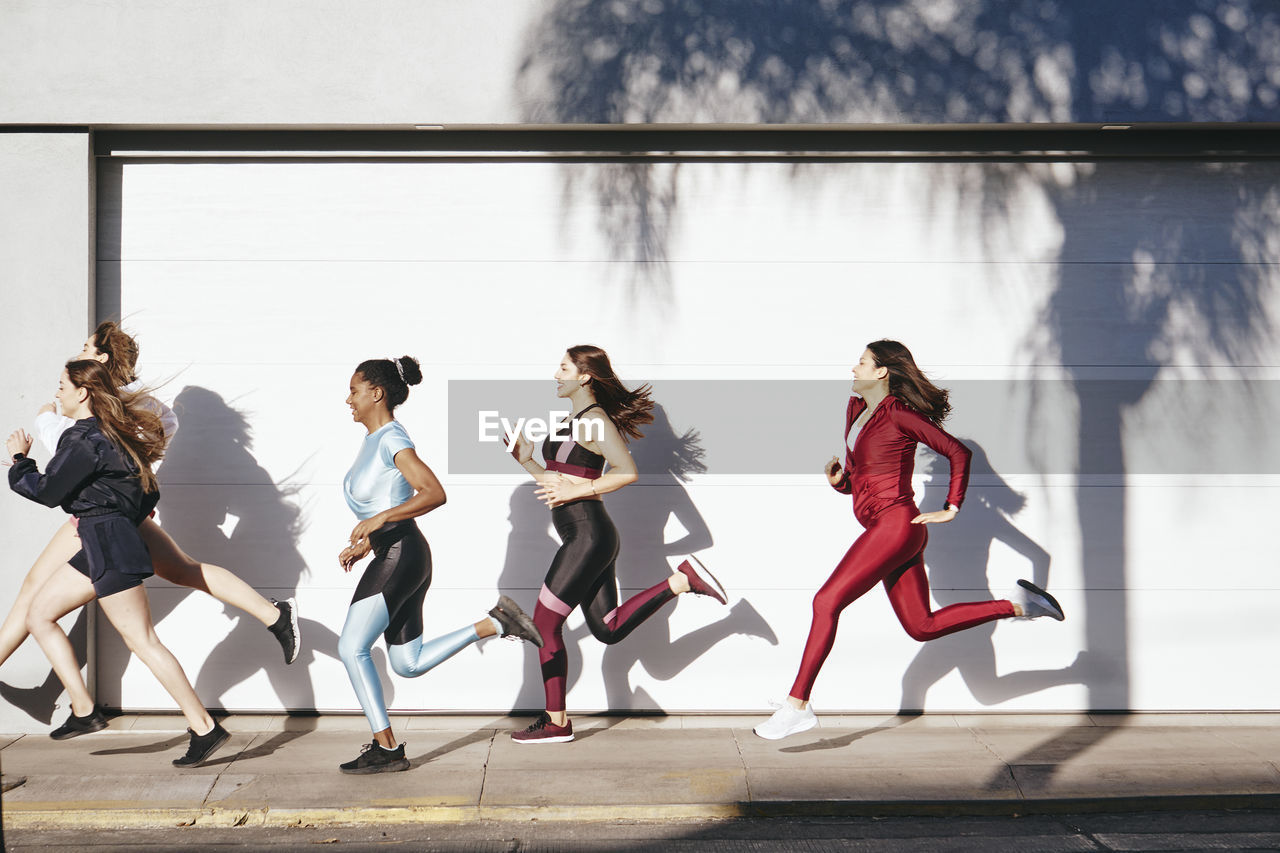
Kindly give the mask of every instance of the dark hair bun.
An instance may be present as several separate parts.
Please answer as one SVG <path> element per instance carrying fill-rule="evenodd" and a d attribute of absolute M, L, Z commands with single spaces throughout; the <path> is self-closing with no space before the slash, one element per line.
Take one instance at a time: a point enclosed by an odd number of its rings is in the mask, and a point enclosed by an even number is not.
<path fill-rule="evenodd" d="M 419 363 L 417 359 L 411 356 L 406 355 L 394 360 L 395 363 L 402 372 L 405 383 L 409 386 L 414 386 L 420 384 L 423 378 Z"/>

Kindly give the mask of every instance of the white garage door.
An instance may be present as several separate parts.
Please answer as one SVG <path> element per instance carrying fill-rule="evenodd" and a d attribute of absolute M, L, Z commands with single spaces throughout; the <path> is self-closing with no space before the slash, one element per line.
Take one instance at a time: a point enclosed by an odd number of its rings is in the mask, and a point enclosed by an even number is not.
<path fill-rule="evenodd" d="M 838 449 L 850 367 L 868 340 L 899 337 L 956 402 L 951 428 L 979 452 L 969 501 L 956 523 L 933 529 L 928 558 L 937 604 L 1003 595 L 1019 576 L 1046 579 L 1070 614 L 1066 623 L 1006 622 L 922 645 L 906 637 L 879 589 L 849 607 L 813 697 L 821 710 L 1280 708 L 1280 685 L 1245 674 L 1243 649 L 1277 648 L 1279 603 L 1268 531 L 1241 519 L 1278 498 L 1280 468 L 1265 426 L 1278 416 L 1277 280 L 1280 168 L 1270 162 L 557 162 L 535 159 L 100 159 L 99 316 L 120 315 L 142 343 L 142 372 L 179 410 L 183 424 L 162 467 L 161 523 L 191 555 L 231 568 L 266 595 L 299 599 L 305 654 L 289 669 L 258 622 L 201 594 L 149 581 L 158 627 L 211 708 L 357 710 L 335 646 L 355 579 L 335 559 L 353 524 L 339 485 L 363 435 L 343 404 L 350 371 L 363 358 L 415 354 L 427 378 L 398 414 L 449 492 L 449 504 L 421 521 L 434 553 L 435 578 L 425 606 L 428 634 L 474 622 L 503 590 L 531 609 L 556 541 L 522 474 L 476 436 L 479 410 L 538 417 L 559 408 L 549 378 L 566 346 L 589 341 L 607 348 L 624 380 L 653 382 L 665 418 L 636 450 L 645 478 L 607 503 L 624 537 L 618 575 L 626 592 L 658 583 L 681 551 L 696 548 L 731 590 L 730 607 L 681 598 L 617 647 L 600 646 L 575 615 L 569 622 L 571 709 L 757 710 L 789 690 L 808 628 L 811 598 L 859 531 L 846 499 L 827 488 L 819 469 Z M 536 657 L 518 645 L 493 642 L 469 649 L 419 680 L 385 677 L 394 710 L 492 710 L 541 707 Z M 99 697 L 134 710 L 172 704 L 104 624 L 99 627 Z M 945 497 L 921 464 L 916 477 L 927 509 Z"/>

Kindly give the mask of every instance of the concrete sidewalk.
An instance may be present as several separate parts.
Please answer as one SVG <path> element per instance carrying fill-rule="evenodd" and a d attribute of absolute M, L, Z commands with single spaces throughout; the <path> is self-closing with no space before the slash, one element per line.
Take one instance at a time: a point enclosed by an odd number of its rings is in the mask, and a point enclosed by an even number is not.
<path fill-rule="evenodd" d="M 302 825 L 477 820 L 566 820 L 712 818 L 752 815 L 873 814 L 1023 814 L 1031 812 L 1280 806 L 1280 714 L 1074 715 L 823 716 L 815 730 L 777 742 L 761 740 L 750 729 L 765 716 L 575 717 L 576 741 L 570 744 L 518 745 L 507 734 L 530 723 L 529 718 L 434 716 L 392 718 L 413 765 L 407 772 L 365 776 L 342 776 L 336 765 L 354 757 L 370 736 L 363 717 L 234 716 L 223 721 L 234 737 L 205 766 L 183 771 L 168 764 L 186 750 L 185 722 L 178 716 L 124 715 L 103 732 L 58 743 L 42 735 L 0 736 L 0 762 L 7 777 L 26 776 L 27 782 L 2 797 L 5 828 L 97 828 L 190 825 Z"/>

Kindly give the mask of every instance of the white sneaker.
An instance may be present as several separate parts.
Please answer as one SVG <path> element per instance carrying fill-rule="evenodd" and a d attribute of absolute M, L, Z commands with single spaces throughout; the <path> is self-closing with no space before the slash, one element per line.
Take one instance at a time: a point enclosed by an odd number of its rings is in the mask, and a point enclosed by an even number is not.
<path fill-rule="evenodd" d="M 764 739 L 777 740 L 811 729 L 817 724 L 816 716 L 811 707 L 796 709 L 788 702 L 783 702 L 768 720 L 754 728 L 754 733 Z"/>
<path fill-rule="evenodd" d="M 1020 579 L 1010 597 L 1012 602 L 1021 606 L 1024 615 L 1020 618 L 1031 619 L 1047 616 L 1059 621 L 1063 621 L 1065 617 L 1063 610 L 1055 598 L 1050 594 L 1027 580 Z"/>

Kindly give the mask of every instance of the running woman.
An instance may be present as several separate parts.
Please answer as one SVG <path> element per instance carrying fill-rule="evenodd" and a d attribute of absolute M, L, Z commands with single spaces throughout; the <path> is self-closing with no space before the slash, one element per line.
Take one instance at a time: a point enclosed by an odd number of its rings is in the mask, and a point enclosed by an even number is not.
<path fill-rule="evenodd" d="M 604 350 L 587 344 L 569 348 L 556 371 L 557 396 L 569 399 L 573 413 L 567 425 L 567 441 L 549 435 L 543 446 L 544 467 L 533 460 L 533 444 L 522 434 L 517 436 L 511 455 L 541 485 L 536 493 L 551 509 L 552 521 L 562 541 L 541 588 L 533 620 L 546 641 L 539 654 L 547 709 L 529 728 L 511 734 L 514 742 L 530 744 L 569 742 L 575 738 L 565 707 L 567 652 L 562 635 L 564 622 L 575 607 L 581 606 L 591 633 L 604 644 L 617 644 L 666 603 L 686 591 L 709 596 L 725 605 L 726 591 L 695 557 L 684 560 L 670 577 L 619 605 L 615 565 L 620 539 L 600 497 L 637 481 L 637 468 L 625 442 L 643 436 L 638 427 L 653 421 L 649 385 L 630 391 L 619 381 Z"/>
<path fill-rule="evenodd" d="M 950 411 L 949 392 L 936 387 L 921 373 L 908 349 L 897 341 L 881 340 L 869 344 L 854 369 L 853 392 L 846 410 L 844 468 L 834 456 L 824 468 L 829 482 L 839 493 L 852 495 L 855 518 L 865 528 L 814 598 L 812 624 L 797 676 L 787 699 L 767 721 L 753 729 L 759 737 L 775 740 L 810 729 L 818 722 L 809 704 L 811 688 L 832 647 L 840 611 L 882 581 L 898 619 L 911 637 L 923 642 L 997 619 L 1015 617 L 1064 619 L 1062 609 L 1051 595 L 1028 581 L 1020 579 L 1011 600 L 959 603 L 932 612 L 923 554 L 927 539 L 926 524 L 951 522 L 959 512 L 967 488 L 971 451 L 939 427 Z M 916 507 L 911 482 L 917 443 L 922 443 L 948 458 L 951 472 L 947 503 L 941 511 L 923 513 Z"/>
<path fill-rule="evenodd" d="M 96 360 L 69 361 L 61 375 L 57 397 L 63 412 L 76 422 L 60 436 L 58 449 L 42 474 L 28 455 L 33 439 L 23 430 L 14 431 L 6 441 L 13 462 L 8 475 L 11 488 L 20 495 L 50 507 L 60 506 L 73 517 L 83 544 L 83 563 L 59 566 L 29 604 L 27 624 L 71 698 L 72 715 L 85 720 L 96 710 L 80 676 L 78 660 L 56 620 L 95 598 L 128 647 L 143 661 L 178 705 L 189 724 L 190 741 L 186 755 L 171 762 L 180 768 L 201 765 L 230 736 L 208 713 L 196 695 L 180 665 L 155 634 L 143 580 L 152 574 L 151 559 L 137 527 L 158 502 L 158 484 L 150 466 L 162 456 L 165 439 L 160 417 L 135 395 L 121 392 L 108 370 Z"/>
<path fill-rule="evenodd" d="M 446 503 L 445 491 L 432 471 L 417 455 L 409 435 L 393 413 L 423 377 L 416 359 L 406 356 L 394 359 L 364 360 L 352 375 L 347 403 L 354 419 L 368 431 L 344 483 L 345 501 L 359 520 L 338 559 L 345 572 L 372 551 L 374 556 L 358 581 L 339 641 L 339 653 L 373 733 L 373 739 L 354 760 L 339 765 L 342 773 L 363 774 L 409 770 L 404 744 L 395 742 L 387 712 L 380 679 L 369 654 L 379 634 L 384 637 L 392 670 L 403 677 L 418 677 L 480 639 L 500 634 L 543 645 L 538 630 L 516 603 L 503 595 L 485 619 L 425 642 L 422 607 L 432 577 L 429 545 L 414 520 Z"/>
<path fill-rule="evenodd" d="M 147 546 L 155 573 L 171 583 L 202 591 L 255 617 L 269 629 L 283 650 L 286 665 L 295 662 L 299 651 L 298 613 L 294 600 L 277 601 L 265 598 L 235 574 L 220 566 L 200 562 L 187 555 L 152 517 L 144 518 L 139 532 Z M 61 526 L 28 572 L 11 609 L 0 626 L 0 664 L 4 663 L 28 636 L 26 624 L 31 601 L 60 565 L 76 562 L 82 571 L 84 566 L 80 540 L 71 521 Z M 178 429 L 178 419 L 170 408 L 143 392 L 135 373 L 139 349 L 136 340 L 113 322 L 103 322 L 90 335 L 76 359 L 93 360 L 103 364 L 122 393 L 140 395 L 137 403 L 155 413 L 161 421 L 167 443 Z M 45 405 L 36 416 L 34 433 L 52 456 L 61 436 L 74 422 L 71 418 L 57 414 L 53 405 Z M 108 723 L 96 706 L 88 717 L 73 716 L 50 734 L 55 739 L 65 739 L 101 730 Z"/>

